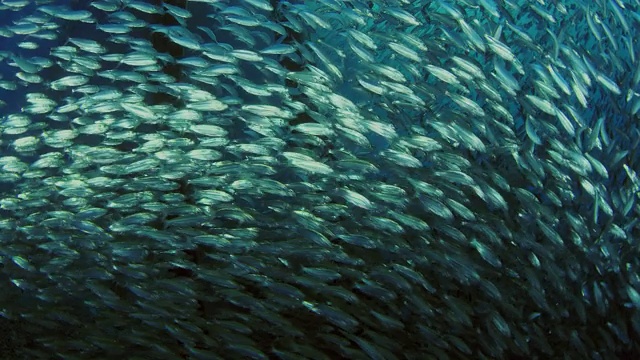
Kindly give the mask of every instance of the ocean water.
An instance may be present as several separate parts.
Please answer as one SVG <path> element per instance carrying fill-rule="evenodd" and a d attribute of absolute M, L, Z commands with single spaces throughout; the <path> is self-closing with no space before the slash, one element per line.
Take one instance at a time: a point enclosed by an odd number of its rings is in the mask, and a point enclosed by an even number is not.
<path fill-rule="evenodd" d="M 640 26 L 640 3 L 636 0 L 569 1 L 461 0 L 407 1 L 146 0 L 48 1 L 0 0 L 0 359 L 633 359 L 640 356 L 639 157 L 640 64 L 636 34 Z"/>

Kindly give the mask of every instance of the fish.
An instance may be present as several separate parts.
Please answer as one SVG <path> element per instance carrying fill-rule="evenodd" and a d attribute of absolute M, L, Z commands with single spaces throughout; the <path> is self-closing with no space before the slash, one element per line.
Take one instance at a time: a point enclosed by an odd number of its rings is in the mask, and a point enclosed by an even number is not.
<path fill-rule="evenodd" d="M 640 352 L 639 281 L 640 195 L 639 68 L 632 31 L 640 19 L 638 1 L 535 1 L 524 4 L 509 0 L 366 1 L 298 0 L 91 1 L 1 0 L 0 5 L 0 145 L 0 269 L 3 341 L 0 358 L 20 359 L 69 358 L 265 359 L 534 358 L 632 358 Z"/>

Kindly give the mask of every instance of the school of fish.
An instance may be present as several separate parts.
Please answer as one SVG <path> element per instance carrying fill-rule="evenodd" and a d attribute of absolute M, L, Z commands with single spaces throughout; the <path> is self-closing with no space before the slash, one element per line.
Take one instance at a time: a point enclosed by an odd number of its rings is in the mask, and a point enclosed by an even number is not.
<path fill-rule="evenodd" d="M 639 0 L 315 0 L 307 1 L 229 0 L 153 1 L 131 0 L 61 1 L 0 0 L 0 359 L 630 359 L 640 354 L 640 121 Z"/>

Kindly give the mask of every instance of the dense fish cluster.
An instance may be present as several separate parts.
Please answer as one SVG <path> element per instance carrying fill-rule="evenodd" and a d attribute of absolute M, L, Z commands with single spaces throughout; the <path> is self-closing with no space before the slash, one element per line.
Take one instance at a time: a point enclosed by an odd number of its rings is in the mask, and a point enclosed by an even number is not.
<path fill-rule="evenodd" d="M 144 1 L 138 0 L 56 1 L 0 0 L 0 144 L 0 358 L 22 359 L 621 359 L 640 354 L 639 152 L 640 68 L 637 35 L 640 28 L 640 0 L 350 0 L 275 1 L 251 0 Z"/>

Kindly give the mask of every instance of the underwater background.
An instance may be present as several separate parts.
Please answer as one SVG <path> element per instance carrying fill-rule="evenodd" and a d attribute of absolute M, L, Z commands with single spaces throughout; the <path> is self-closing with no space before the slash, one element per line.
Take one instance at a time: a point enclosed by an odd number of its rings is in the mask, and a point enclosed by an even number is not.
<path fill-rule="evenodd" d="M 0 359 L 640 359 L 639 157 L 640 63 L 638 59 L 639 0 L 390 0 L 386 1 L 152 0 L 45 1 L 0 0 Z"/>

